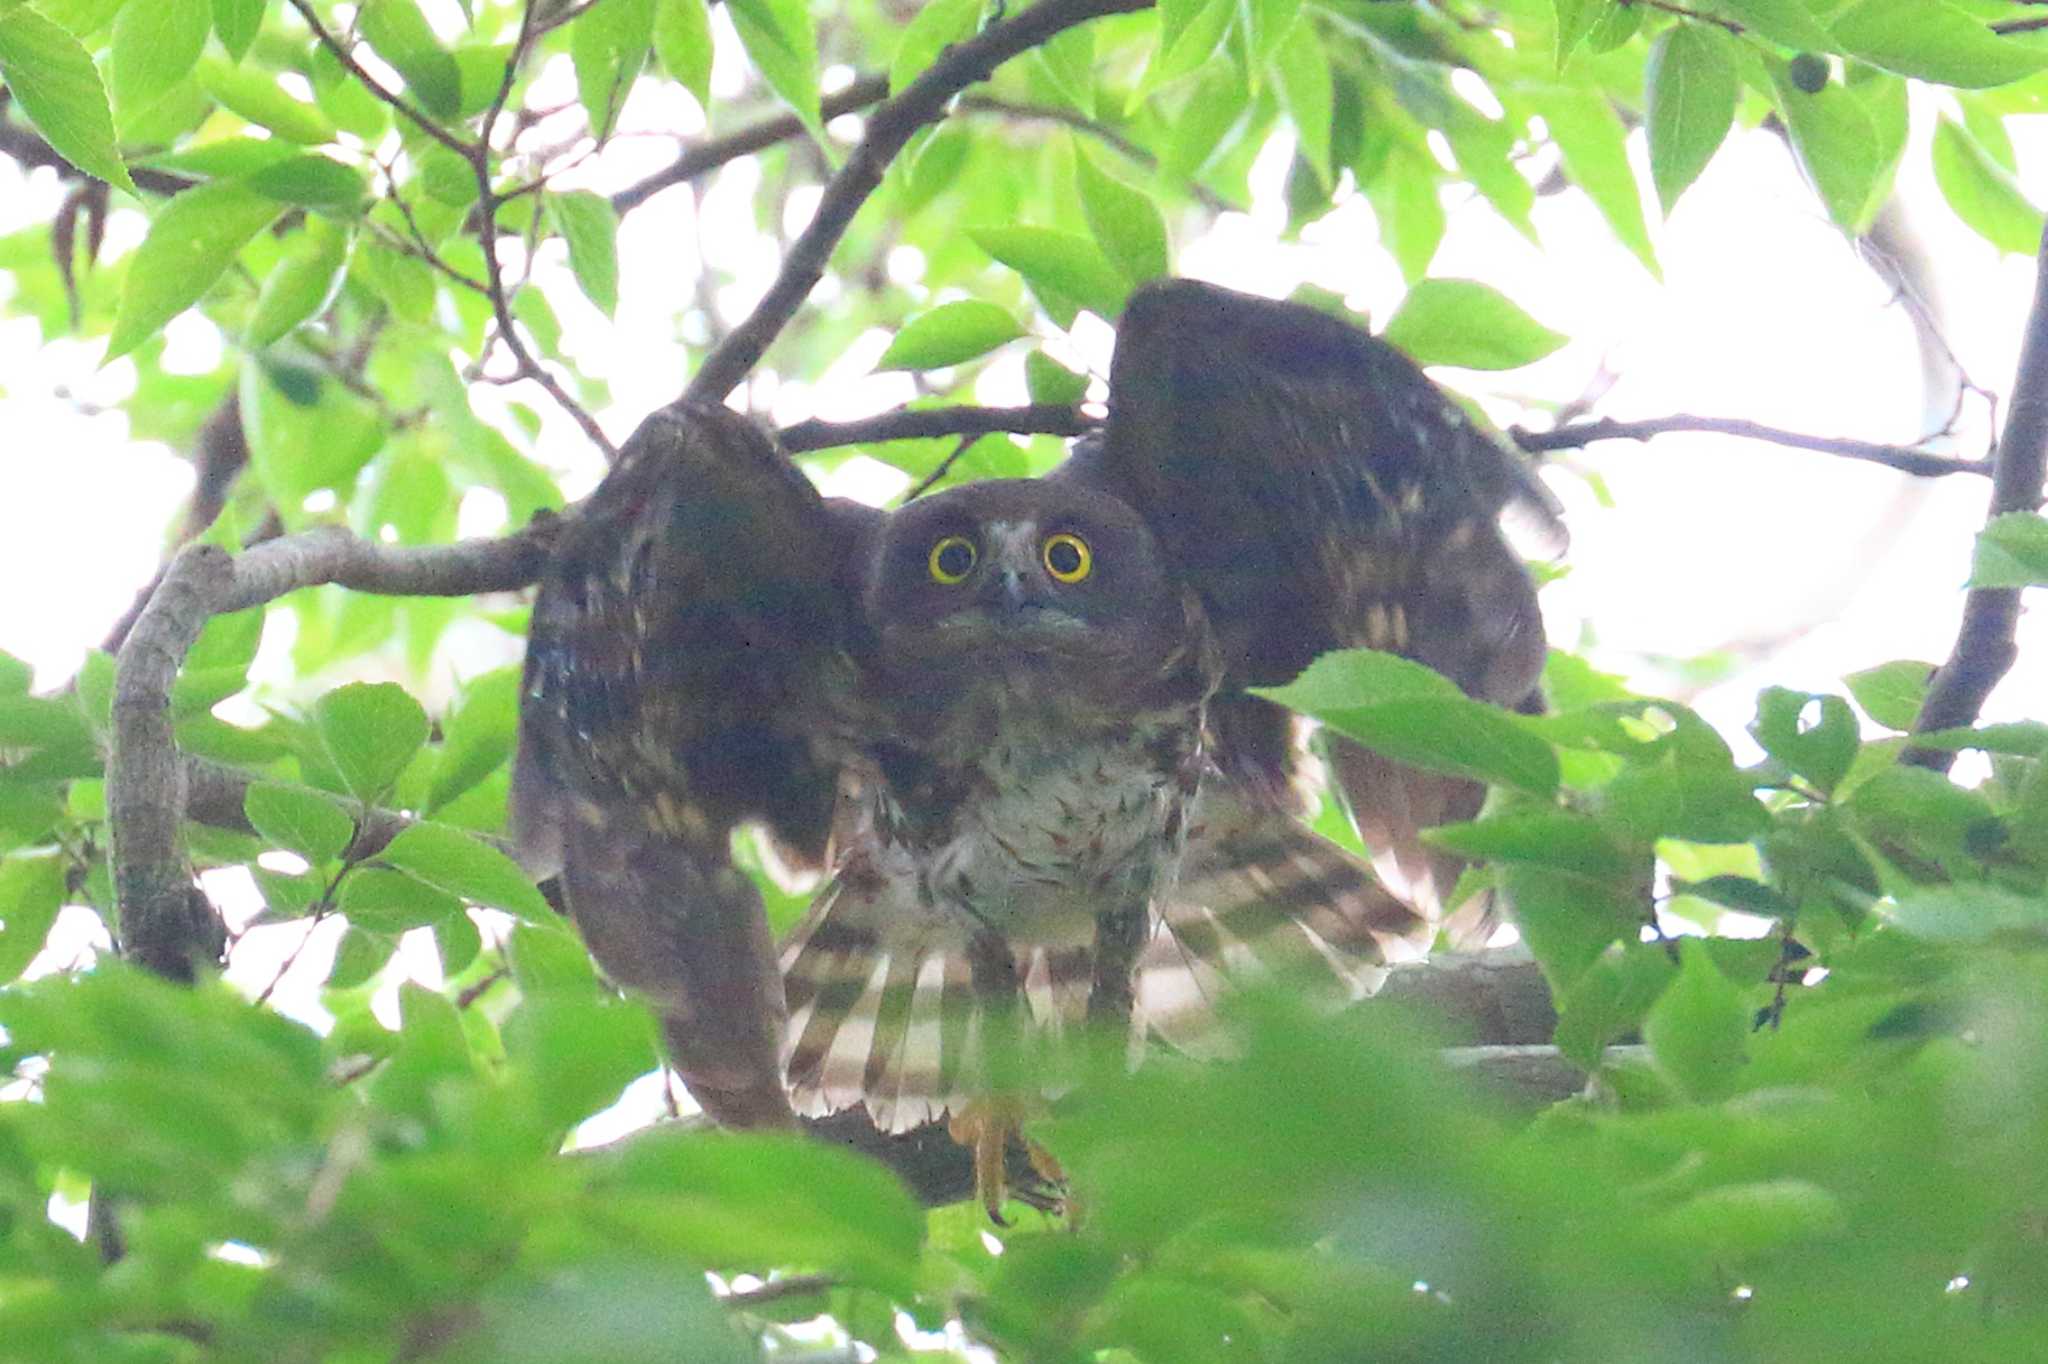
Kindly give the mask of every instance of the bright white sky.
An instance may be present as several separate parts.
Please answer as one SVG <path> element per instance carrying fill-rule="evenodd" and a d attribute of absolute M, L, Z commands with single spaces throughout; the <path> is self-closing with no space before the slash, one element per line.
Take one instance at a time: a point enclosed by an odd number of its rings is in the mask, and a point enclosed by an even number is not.
<path fill-rule="evenodd" d="M 1786 642 L 1738 676 L 1690 699 L 1740 747 L 1758 687 L 1836 688 L 1842 674 L 1896 658 L 1946 656 L 1988 487 L 1981 479 L 1924 482 L 1831 457 L 1709 436 L 1666 436 L 1651 444 L 1607 444 L 1566 459 L 1603 477 L 1616 503 L 1602 508 L 1570 471 L 1550 471 L 1571 525 L 1570 575 L 1543 592 L 1552 637 L 1650 692 L 1670 694 L 1674 678 L 1650 661 L 1772 640 Z M 1537 366 L 1503 375 L 1443 374 L 1488 403 L 1499 421 L 1526 420 L 1513 395 L 1570 400 L 1605 366 L 1620 377 L 1596 411 L 1625 420 L 1684 412 L 1743 417 L 1806 432 L 1906 443 L 1923 434 L 1918 359 L 1909 319 L 1825 219 L 1775 137 L 1737 135 L 1655 235 L 1665 275 L 1660 284 L 1616 244 L 1583 198 L 1559 194 L 1536 205 L 1540 249 L 1461 195 L 1432 273 L 1486 280 L 1574 342 Z M 125 418 L 101 411 L 133 383 L 126 361 L 96 370 L 102 343 L 42 337 L 33 321 L 6 320 L 0 330 L 0 576 L 16 588 L 0 602 L 0 647 L 35 664 L 39 687 L 61 684 L 151 575 L 192 478 L 170 449 L 127 439 Z M 568 282 L 560 258 L 543 258 L 539 274 L 565 323 L 565 349 L 615 396 L 598 418 L 616 438 L 678 390 L 686 369 L 674 321 L 694 298 L 688 264 L 702 256 L 740 277 L 717 296 L 730 319 L 743 314 L 776 267 L 774 246 L 752 230 L 751 178 L 733 173 L 702 199 L 674 189 L 629 216 L 621 232 L 623 291 L 616 319 L 603 319 Z M 1374 319 L 1391 315 L 1402 287 L 1360 196 L 1289 244 L 1276 246 L 1278 219 L 1228 215 L 1203 237 L 1175 239 L 1180 272 L 1277 297 L 1306 282 L 1339 292 Z M 2001 258 L 1950 214 L 1924 169 L 1933 108 L 1922 98 L 1899 189 L 1939 271 L 1950 344 L 1977 385 L 2001 392 L 2011 383 L 2032 263 Z M 865 336 L 819 385 L 755 391 L 754 402 L 780 422 L 866 415 L 911 397 L 907 376 L 868 374 L 887 337 Z M 595 482 L 600 462 L 541 393 L 512 392 L 546 416 L 538 451 L 575 497 Z M 625 137 L 571 183 L 612 190 L 667 162 L 674 144 L 664 137 Z M 2021 664 L 1992 702 L 1994 716 L 2018 717 L 2048 681 L 2048 634 L 2033 617 L 2023 624 Z M 50 217 L 62 191 L 48 171 L 24 177 L 0 166 L 0 233 Z M 254 993 L 296 944 L 299 929 L 260 930 L 241 945 L 232 974 Z M 691 134 L 703 127 L 693 103 L 636 95 L 625 126 Z M 190 315 L 174 324 L 172 355 L 195 373 L 218 365 L 222 342 L 210 324 Z M 515 645 L 487 631 L 431 687 L 510 661 Z M 2048 132 L 2014 128 L 2037 202 L 2048 201 Z M 1022 402 L 1021 348 L 979 385 L 984 402 Z M 1070 354 L 1106 373 L 1109 327 L 1085 318 Z M 901 476 L 856 462 L 833 490 L 893 493 Z M 1965 408 L 1959 449 L 1979 454 L 1987 436 L 1981 403 Z M 1284 155 L 1261 161 L 1258 201 L 1278 206 Z M 564 63 L 533 96 L 542 106 L 575 98 Z M 277 999 L 309 1020 L 321 1015 L 313 989 L 286 987 Z M 307 988 L 323 977 L 332 941 L 319 941 L 301 962 Z M 141 221 L 130 213 L 111 224 L 110 255 L 134 244 Z M 888 263 L 896 278 L 915 280 L 918 261 L 900 254 Z M 794 227 L 816 201 L 812 190 L 789 206 Z M 410 964 L 432 978 L 431 949 Z M 274 630 L 264 658 L 283 656 Z"/>

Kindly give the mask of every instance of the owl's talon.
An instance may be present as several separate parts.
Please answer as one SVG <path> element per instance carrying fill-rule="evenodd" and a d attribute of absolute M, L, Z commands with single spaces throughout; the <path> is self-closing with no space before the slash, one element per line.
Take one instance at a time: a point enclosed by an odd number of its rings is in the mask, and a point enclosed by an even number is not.
<path fill-rule="evenodd" d="M 972 1151 L 976 1196 L 994 1225 L 1007 1229 L 1011 1224 L 1000 1212 L 1009 1195 L 1006 1164 L 1008 1144 L 1014 1135 L 1024 1146 L 1032 1168 L 1051 1185 L 1064 1186 L 1066 1176 L 1054 1157 L 1039 1144 L 1020 1133 L 1029 1106 L 1017 1098 L 992 1096 L 972 1101 L 952 1117 L 947 1128 L 953 1140 Z"/>

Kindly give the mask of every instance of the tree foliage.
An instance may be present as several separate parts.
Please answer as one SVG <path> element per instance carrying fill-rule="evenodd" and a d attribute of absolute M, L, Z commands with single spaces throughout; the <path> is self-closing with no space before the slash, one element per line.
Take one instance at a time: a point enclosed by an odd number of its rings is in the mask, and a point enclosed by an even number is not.
<path fill-rule="evenodd" d="M 1034 1129 L 1070 1173 L 1076 1209 L 992 1236 L 977 1209 L 923 1209 L 884 1167 L 818 1141 L 662 1127 L 593 1153 L 560 1154 L 574 1129 L 657 1063 L 649 1020 L 600 982 L 572 931 L 502 849 L 517 667 L 480 667 L 431 717 L 416 696 L 432 667 L 516 649 L 529 562 L 563 496 L 550 441 L 603 443 L 608 393 L 563 343 L 566 310 L 611 314 L 664 263 L 621 252 L 621 222 L 679 186 L 753 204 L 776 274 L 695 258 L 672 390 L 718 401 L 750 373 L 815 384 L 864 333 L 889 333 L 876 366 L 917 376 L 911 410 L 784 432 L 819 474 L 861 452 L 921 481 L 1042 472 L 1089 418 L 1067 334 L 1085 313 L 1106 320 L 1221 210 L 1253 203 L 1255 160 L 1283 154 L 1289 232 L 1362 194 L 1410 290 L 1383 332 L 1422 363 L 1512 370 L 1563 342 L 1491 283 L 1431 276 L 1450 191 L 1470 192 L 1525 235 L 1539 193 L 1583 194 L 1621 245 L 1656 269 L 1647 202 L 1668 213 L 1736 127 L 1774 126 L 1844 233 L 1868 229 L 1906 153 L 1918 86 L 1934 177 L 1955 214 L 2002 251 L 2034 251 L 2043 213 L 2019 179 L 2007 120 L 2048 109 L 2048 21 L 2001 0 L 1041 0 L 1032 4 L 657 0 L 0 0 L 0 155 L 64 176 L 61 209 L 0 243 L 4 307 L 132 369 L 130 429 L 190 449 L 201 474 L 178 566 L 119 648 L 201 601 L 153 699 L 143 647 L 98 653 L 56 694 L 0 655 L 0 985 L 0 1360 L 734 1360 L 836 1333 L 890 1357 L 987 1345 L 1014 1360 L 2026 1358 L 2048 1343 L 2048 726 L 1928 728 L 1929 664 L 1882 662 L 1823 695 L 1772 687 L 1758 697 L 1748 764 L 1699 715 L 1554 653 L 1543 717 L 1488 709 L 1411 664 L 1366 652 L 1325 659 L 1276 697 L 1405 760 L 1496 784 L 1484 817 L 1434 834 L 1501 883 L 1558 1005 L 1554 1044 L 1592 1083 L 1533 1117 L 1441 1063 L 1431 1022 L 1372 1007 L 1331 1020 L 1253 993 L 1237 1003 L 1231 1060 L 1100 1064 Z M 160 851 L 124 811 L 156 803 L 174 872 L 244 868 L 263 904 L 252 926 L 346 923 L 317 998 L 334 1023 L 319 1033 L 212 978 L 181 986 L 112 956 L 83 967 L 39 958 L 63 906 L 82 906 L 132 946 L 154 891 L 122 878 Z M 1999 465 L 2000 510 L 1976 548 L 1973 595 L 2048 584 L 2037 453 L 2032 482 Z M 411 568 L 480 501 L 518 531 L 487 570 Z M 629 184 L 614 168 L 654 107 L 705 118 L 670 166 Z M 107 763 L 153 703 L 175 737 L 175 781 Z M 218 365 L 189 374 L 165 333 L 180 318 L 225 340 Z M 289 629 L 291 685 L 251 686 L 259 643 Z M 967 408 L 982 381 L 1020 375 L 1029 407 Z M 438 957 L 441 986 L 427 986 L 407 978 L 401 939 Z M 1966 787 L 1933 754 L 1985 754 L 1990 776 Z M 83 1242 L 50 1215 L 91 1193 L 96 1219 Z M 102 261 L 108 221 L 143 217 L 135 247 Z M 1667 936 L 1737 915 L 1762 937 Z M 780 926 L 801 902 L 762 877 Z"/>

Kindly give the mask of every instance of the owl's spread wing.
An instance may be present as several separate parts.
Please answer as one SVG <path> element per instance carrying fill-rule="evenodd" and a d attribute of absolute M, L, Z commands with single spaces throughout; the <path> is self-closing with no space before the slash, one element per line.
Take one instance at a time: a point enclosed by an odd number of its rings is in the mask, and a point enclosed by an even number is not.
<path fill-rule="evenodd" d="M 1120 325 L 1111 373 L 1108 424 L 1100 442 L 1079 450 L 1059 475 L 1104 486 L 1141 512 L 1180 573 L 1200 592 L 1223 651 L 1227 676 L 1215 710 L 1219 764 L 1255 789 L 1285 791 L 1295 752 L 1290 728 L 1237 688 L 1285 682 L 1323 651 L 1360 645 L 1403 653 L 1443 672 L 1473 696 L 1509 705 L 1530 704 L 1546 648 L 1533 585 L 1499 528 L 1503 510 L 1514 509 L 1555 530 L 1552 504 L 1536 479 L 1402 354 L 1354 326 L 1305 306 L 1254 298 L 1192 281 L 1170 279 L 1136 291 Z M 1456 861 L 1423 848 L 1418 829 L 1474 812 L 1484 789 L 1356 753 L 1335 771 L 1390 883 L 1433 912 L 1456 878 Z"/>
<path fill-rule="evenodd" d="M 841 572 L 863 527 L 825 504 L 801 473 L 749 422 L 724 408 L 678 407 L 649 416 L 558 543 L 537 595 L 526 664 L 513 799 L 514 834 L 536 875 L 560 872 L 572 913 L 597 961 L 618 984 L 645 997 L 658 1011 L 671 1057 L 693 1095 L 715 1119 L 740 1126 L 790 1122 L 778 1056 L 785 1008 L 758 890 L 729 861 L 730 832 L 740 820 L 762 820 L 784 847 L 811 859 L 822 857 L 835 785 L 834 732 L 845 724 L 844 642 L 851 627 Z"/>

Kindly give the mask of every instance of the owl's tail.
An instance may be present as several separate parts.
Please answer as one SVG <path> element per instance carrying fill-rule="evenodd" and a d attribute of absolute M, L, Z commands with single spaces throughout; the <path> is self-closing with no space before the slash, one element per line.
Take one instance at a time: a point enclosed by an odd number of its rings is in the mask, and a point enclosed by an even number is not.
<path fill-rule="evenodd" d="M 956 1112 L 979 1092 L 989 1023 L 986 1002 L 975 987 L 968 949 L 955 939 L 912 939 L 882 932 L 874 908 L 840 882 L 831 887 L 783 947 L 784 986 L 790 1022 L 783 1050 L 792 1104 L 802 1116 L 819 1116 L 863 1103 L 878 1130 L 899 1133 Z M 1024 947 L 1016 952 L 1011 966 L 1022 995 L 1022 1020 L 1035 1034 L 1056 1041 L 1083 1023 L 1092 980 L 1090 951 Z"/>
<path fill-rule="evenodd" d="M 1385 890 L 1367 863 L 1227 781 L 1211 779 L 1198 800 L 1177 882 L 1157 903 L 1148 941 L 1136 966 L 1134 1025 L 1195 1056 L 1222 1051 L 1212 1008 L 1234 983 L 1262 979 L 1296 984 L 1341 1003 L 1376 991 L 1389 963 L 1419 956 L 1429 943 L 1431 923 Z M 899 1133 L 956 1112 L 980 1091 L 988 1019 L 964 942 L 906 938 L 898 918 L 842 880 L 830 888 L 783 947 L 782 964 L 790 1023 L 783 1050 L 793 1106 L 803 1116 L 817 1116 L 862 1104 L 878 1130 Z M 1093 951 L 1022 947 L 1012 962 L 1022 1000 L 1021 1021 L 1054 1047 L 1078 1033 L 1085 1020 L 1093 975 Z"/>

